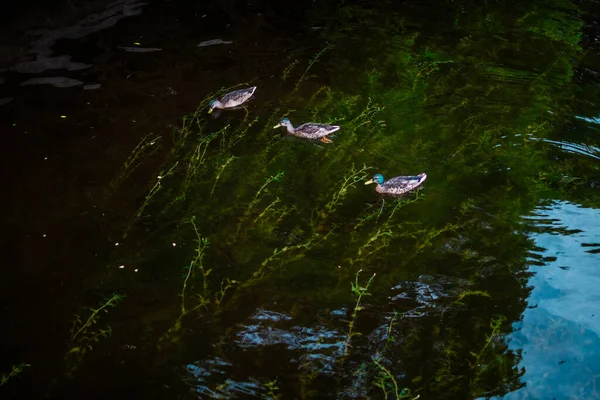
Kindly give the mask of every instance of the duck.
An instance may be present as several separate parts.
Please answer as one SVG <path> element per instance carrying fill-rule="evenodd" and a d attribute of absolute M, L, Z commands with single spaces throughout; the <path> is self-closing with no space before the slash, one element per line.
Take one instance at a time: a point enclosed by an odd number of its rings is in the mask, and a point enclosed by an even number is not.
<path fill-rule="evenodd" d="M 376 183 L 376 192 L 381 194 L 400 195 L 408 192 L 418 187 L 426 180 L 427 176 L 424 172 L 415 176 L 399 176 L 391 178 L 385 182 L 383 175 L 379 174 L 373 175 L 372 179 L 365 182 L 365 185 Z"/>
<path fill-rule="evenodd" d="M 318 139 L 324 143 L 333 143 L 333 141 L 325 136 L 328 135 L 339 130 L 341 126 L 316 123 L 305 123 L 297 127 L 294 127 L 288 118 L 282 118 L 279 122 L 273 129 L 281 127 L 286 127 L 289 134 L 302 138 L 309 139 Z"/>
<path fill-rule="evenodd" d="M 233 91 L 223 96 L 220 100 L 214 99 L 210 101 L 208 113 L 212 113 L 214 109 L 223 109 L 236 107 L 244 103 L 250 99 L 254 93 L 257 87 L 256 86 L 248 88 Z"/>

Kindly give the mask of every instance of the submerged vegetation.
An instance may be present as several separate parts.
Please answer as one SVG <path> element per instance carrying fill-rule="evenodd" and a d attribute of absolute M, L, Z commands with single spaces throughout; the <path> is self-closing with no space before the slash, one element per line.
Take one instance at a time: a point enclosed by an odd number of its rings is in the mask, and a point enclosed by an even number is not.
<path fill-rule="evenodd" d="M 12 366 L 11 371 L 8 373 L 2 373 L 0 377 L 0 386 L 2 386 L 8 383 L 11 379 L 15 379 L 24 369 L 31 366 L 30 364 L 23 363 L 16 365 Z"/>
<path fill-rule="evenodd" d="M 110 326 L 94 329 L 94 326 L 98 323 L 101 313 L 107 313 L 109 309 L 115 307 L 124 299 L 124 295 L 114 294 L 100 305 L 98 308 L 89 308 L 89 316 L 86 318 L 75 314 L 70 332 L 69 345 L 69 349 L 66 358 L 69 365 L 68 370 L 68 374 L 72 374 L 81 362 L 86 354 L 92 351 L 95 345 L 99 343 L 101 339 L 109 337 L 113 331 Z"/>
<path fill-rule="evenodd" d="M 160 246 L 158 240 L 166 235 L 174 241 L 186 240 L 185 221 L 191 221 L 198 247 L 182 281 L 180 316 L 160 342 L 185 340 L 181 328 L 189 314 L 202 310 L 202 319 L 218 321 L 225 333 L 234 325 L 223 318 L 238 314 L 255 295 L 268 304 L 269 295 L 298 281 L 312 282 L 310 291 L 298 291 L 316 304 L 338 302 L 345 297 L 340 286 L 353 276 L 355 301 L 341 349 L 342 369 L 353 368 L 357 359 L 365 356 L 364 328 L 356 319 L 371 288 L 381 302 L 387 292 L 384 282 L 395 284 L 416 278 L 415 271 L 428 271 L 429 276 L 462 276 L 444 287 L 436 300 L 424 305 L 431 325 L 427 333 L 405 317 L 416 310 L 395 311 L 392 318 L 374 314 L 369 319 L 384 321 L 385 340 L 358 371 L 388 398 L 419 398 L 403 387 L 409 387 L 427 398 L 439 398 L 444 393 L 463 397 L 496 395 L 519 386 L 515 363 L 520 357 L 497 345 L 508 328 L 505 315 L 490 315 L 481 308 L 470 331 L 460 322 L 478 300 L 497 306 L 505 299 L 500 289 L 478 289 L 491 254 L 499 254 L 504 243 L 498 239 L 514 229 L 516 218 L 536 203 L 540 192 L 558 189 L 537 172 L 548 152 L 538 139 L 554 135 L 547 110 L 561 111 L 552 105 L 569 86 L 572 60 L 578 56 L 578 47 L 561 48 L 554 62 L 538 65 L 534 75 L 494 61 L 509 43 L 488 36 L 475 40 L 466 26 L 464 35 L 452 47 L 436 38 L 425 40 L 394 22 L 399 16 L 392 12 L 375 23 L 370 20 L 375 14 L 356 6 L 347 6 L 340 15 L 378 27 L 367 41 L 380 44 L 361 47 L 358 55 L 367 63 L 357 72 L 348 64 L 353 56 L 345 39 L 361 28 L 342 21 L 347 30 L 325 31 L 333 43 L 317 51 L 304 67 L 296 58 L 281 72 L 282 90 L 292 87 L 271 112 L 255 106 L 222 115 L 216 122 L 205 117 L 206 100 L 184 122 L 158 170 L 158 177 L 127 231 L 150 238 L 144 246 Z M 299 112 L 308 120 L 341 125 L 333 147 L 299 141 L 270 130 L 273 121 Z M 357 183 L 366 180 L 375 166 L 389 175 L 429 173 L 423 189 L 398 199 L 381 199 Z M 433 335 L 443 345 L 432 352 L 425 375 L 414 370 L 393 371 L 391 360 L 401 357 L 409 365 L 419 364 L 418 345 Z M 299 377 L 306 395 L 321 374 L 309 371 Z M 330 84 L 317 85 L 320 63 L 332 68 Z M 285 383 L 272 381 L 263 387 L 273 399 Z M 483 60 L 475 56 L 482 45 L 493 49 Z M 364 286 L 358 283 L 360 270 L 373 275 Z M 495 270 L 496 279 L 508 279 L 514 272 Z M 297 304 L 283 289 L 283 303 Z M 527 30 L 537 33 L 534 22 L 527 17 Z M 525 19 L 516 19 L 514 30 L 525 26 Z M 168 190 L 160 190 L 166 176 L 170 177 Z M 552 74 L 554 85 L 549 86 L 543 76 Z M 571 169 L 567 162 L 550 168 Z M 137 160 L 141 143 L 129 159 Z M 153 223 L 137 224 L 147 216 Z M 415 296 L 409 288 L 403 296 Z M 353 76 L 352 86 L 344 81 Z"/>

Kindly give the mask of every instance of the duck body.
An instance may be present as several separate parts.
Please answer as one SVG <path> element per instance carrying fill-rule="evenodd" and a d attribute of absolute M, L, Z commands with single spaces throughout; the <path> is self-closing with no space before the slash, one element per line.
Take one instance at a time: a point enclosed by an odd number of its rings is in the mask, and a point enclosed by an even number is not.
<path fill-rule="evenodd" d="M 415 176 L 402 176 L 394 177 L 386 181 L 381 174 L 375 174 L 371 180 L 365 182 L 365 185 L 373 183 L 377 183 L 376 190 L 379 194 L 400 195 L 408 192 L 418 187 L 426 180 L 427 176 L 424 172 Z"/>
<path fill-rule="evenodd" d="M 337 131 L 341 128 L 336 125 L 332 125 L 317 123 L 305 123 L 296 127 L 294 127 L 288 118 L 284 118 L 273 128 L 286 127 L 287 133 L 301 138 L 310 139 L 319 139 L 325 143 L 334 143 L 325 136 Z"/>
<path fill-rule="evenodd" d="M 244 103 L 251 98 L 255 91 L 257 87 L 255 86 L 248 88 L 242 89 L 230 92 L 225 95 L 219 100 L 213 99 L 209 104 L 209 109 L 208 113 L 210 113 L 215 109 L 223 109 L 236 107 Z"/>

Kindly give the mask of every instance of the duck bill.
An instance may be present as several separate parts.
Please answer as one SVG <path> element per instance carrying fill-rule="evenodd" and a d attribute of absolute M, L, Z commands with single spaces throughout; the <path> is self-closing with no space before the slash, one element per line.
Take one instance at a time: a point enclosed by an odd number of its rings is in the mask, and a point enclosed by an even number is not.
<path fill-rule="evenodd" d="M 367 181 L 363 184 L 367 185 L 375 183 L 373 180 L 374 179 L 371 179 Z"/>
<path fill-rule="evenodd" d="M 281 124 L 278 124 L 274 126 L 273 129 L 275 129 L 281 127 Z"/>
<path fill-rule="evenodd" d="M 208 113 L 209 114 L 211 114 L 213 112 L 213 108 L 209 108 Z"/>

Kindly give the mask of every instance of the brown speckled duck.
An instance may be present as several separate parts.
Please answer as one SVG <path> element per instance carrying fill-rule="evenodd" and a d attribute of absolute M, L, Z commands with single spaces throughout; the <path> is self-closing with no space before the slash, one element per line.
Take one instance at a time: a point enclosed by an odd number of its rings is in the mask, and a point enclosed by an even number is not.
<path fill-rule="evenodd" d="M 316 123 L 306 123 L 296 127 L 293 126 L 288 118 L 284 118 L 273 128 L 286 127 L 288 133 L 301 138 L 310 139 L 318 139 L 322 142 L 327 143 L 333 143 L 333 141 L 325 136 L 337 131 L 341 128 L 336 125 L 331 125 Z"/>
<path fill-rule="evenodd" d="M 209 103 L 209 107 L 208 114 L 212 113 L 214 109 L 223 109 L 236 107 L 244 103 L 251 98 L 257 88 L 255 85 L 254 87 L 233 91 L 225 95 L 219 100 L 214 99 Z"/>

